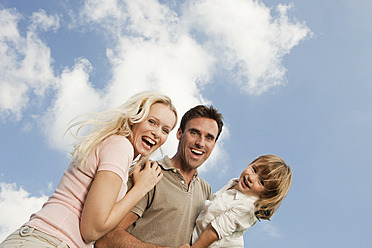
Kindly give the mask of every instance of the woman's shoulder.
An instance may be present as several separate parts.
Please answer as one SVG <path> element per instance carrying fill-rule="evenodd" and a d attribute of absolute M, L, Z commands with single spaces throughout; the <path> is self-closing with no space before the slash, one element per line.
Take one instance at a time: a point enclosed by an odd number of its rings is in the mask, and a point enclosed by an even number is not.
<path fill-rule="evenodd" d="M 107 137 L 103 142 L 104 143 L 120 143 L 131 144 L 129 140 L 125 137 L 121 135 L 111 135 Z"/>
<path fill-rule="evenodd" d="M 111 148 L 116 147 L 119 149 L 123 149 L 127 148 L 129 149 L 133 149 L 133 147 L 129 140 L 125 137 L 121 135 L 112 135 L 103 140 L 102 143 L 100 145 L 100 149 L 105 150 L 103 149 L 108 148 L 113 149 Z"/>

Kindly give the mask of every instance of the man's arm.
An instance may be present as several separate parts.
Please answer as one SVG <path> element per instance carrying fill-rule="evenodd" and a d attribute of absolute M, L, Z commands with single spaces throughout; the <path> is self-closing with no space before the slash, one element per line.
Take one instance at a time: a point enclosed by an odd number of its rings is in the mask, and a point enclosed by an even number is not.
<path fill-rule="evenodd" d="M 145 246 L 146 244 L 142 242 L 126 231 L 128 227 L 134 223 L 139 217 L 134 213 L 130 211 L 127 215 L 117 227 L 106 235 L 100 239 L 95 242 L 95 247 L 98 248 L 108 248 L 112 247 L 123 248 L 148 247 L 157 247 L 155 246 Z"/>
<path fill-rule="evenodd" d="M 145 243 L 141 241 L 126 231 L 128 227 L 132 225 L 139 217 L 133 212 L 129 212 L 119 225 L 113 230 L 100 239 L 95 242 L 95 247 L 98 248 L 155 248 L 161 248 L 161 246 L 150 244 Z M 189 247 L 189 245 L 185 244 L 178 247 L 183 248 Z"/>
<path fill-rule="evenodd" d="M 205 229 L 201 235 L 197 240 L 191 247 L 194 248 L 205 248 L 210 246 L 214 241 L 218 240 L 218 235 L 215 229 L 209 224 L 206 229 Z"/>

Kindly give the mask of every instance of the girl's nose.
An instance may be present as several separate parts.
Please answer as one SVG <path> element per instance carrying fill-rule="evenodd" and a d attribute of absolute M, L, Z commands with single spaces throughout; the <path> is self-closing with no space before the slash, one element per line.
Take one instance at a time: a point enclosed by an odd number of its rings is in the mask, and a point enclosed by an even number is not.
<path fill-rule="evenodd" d="M 257 180 L 257 175 L 256 174 L 251 174 L 249 177 L 249 181 L 250 179 L 252 183 L 253 182 Z"/>
<path fill-rule="evenodd" d="M 251 184 L 252 182 L 252 176 L 250 175 L 248 175 L 248 180 Z"/>

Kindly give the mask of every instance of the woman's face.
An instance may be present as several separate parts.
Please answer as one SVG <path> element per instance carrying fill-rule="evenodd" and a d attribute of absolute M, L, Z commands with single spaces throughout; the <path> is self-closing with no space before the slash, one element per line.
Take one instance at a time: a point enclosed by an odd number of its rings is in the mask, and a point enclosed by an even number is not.
<path fill-rule="evenodd" d="M 170 132 L 174 126 L 176 121 L 176 117 L 174 112 L 166 105 L 162 103 L 154 103 L 150 108 L 149 114 L 146 119 L 139 123 L 133 124 L 132 129 L 132 137 L 131 142 L 134 148 L 134 154 L 136 158 L 140 154 L 145 156 L 149 154 L 164 144 L 167 139 Z"/>

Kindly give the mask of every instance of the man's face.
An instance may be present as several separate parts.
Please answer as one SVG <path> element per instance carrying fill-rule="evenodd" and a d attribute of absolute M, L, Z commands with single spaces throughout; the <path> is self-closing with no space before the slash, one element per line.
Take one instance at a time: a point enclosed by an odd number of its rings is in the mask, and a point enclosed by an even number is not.
<path fill-rule="evenodd" d="M 212 119 L 201 117 L 195 118 L 188 121 L 183 132 L 178 128 L 177 135 L 177 139 L 180 141 L 178 149 L 178 153 L 181 153 L 184 164 L 187 168 L 192 169 L 196 169 L 207 160 L 215 146 L 217 134 L 218 134 L 218 126 L 216 121 Z"/>

